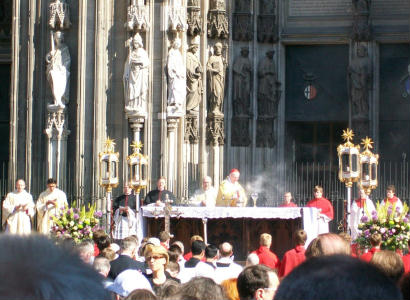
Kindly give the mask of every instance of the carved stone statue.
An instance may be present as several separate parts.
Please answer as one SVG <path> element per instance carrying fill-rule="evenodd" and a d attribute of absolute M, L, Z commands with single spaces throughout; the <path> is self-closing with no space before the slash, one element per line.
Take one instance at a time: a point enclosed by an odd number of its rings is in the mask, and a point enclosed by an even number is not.
<path fill-rule="evenodd" d="M 266 57 L 259 62 L 258 71 L 258 116 L 266 116 L 277 117 L 277 108 L 280 94 L 279 90 L 280 83 L 277 79 L 276 67 L 275 63 L 273 59 L 274 52 L 275 51 L 271 50 L 266 52 Z"/>
<path fill-rule="evenodd" d="M 352 117 L 356 119 L 361 118 L 367 118 L 369 110 L 369 106 L 368 101 L 369 91 L 371 87 L 371 70 L 370 61 L 367 55 L 367 50 L 366 46 L 362 45 L 358 45 L 357 50 L 357 56 L 352 60 L 350 65 L 348 68 L 348 84 L 349 96 L 352 106 Z"/>
<path fill-rule="evenodd" d="M 187 22 L 188 28 L 187 33 L 192 36 L 200 35 L 202 32 L 202 20 L 200 6 L 200 0 L 188 0 L 187 7 Z"/>
<path fill-rule="evenodd" d="M 59 29 L 57 30 L 67 29 L 71 26 L 69 10 L 69 5 L 64 1 L 66 0 L 55 0 L 55 1 L 49 4 L 49 26 L 53 29 Z"/>
<path fill-rule="evenodd" d="M 186 70 L 184 62 L 180 50 L 181 44 L 181 40 L 177 37 L 171 46 L 173 47 L 169 50 L 167 63 L 168 85 L 168 101 L 167 114 L 183 114 L 183 104 L 186 99 Z"/>
<path fill-rule="evenodd" d="M 54 100 L 53 106 L 61 108 L 65 107 L 69 100 L 69 84 L 70 70 L 71 60 L 69 51 L 68 47 L 64 42 L 64 35 L 61 31 L 57 31 L 51 34 L 51 50 L 47 53 L 46 58 L 47 67 L 46 72 L 48 81 L 50 85 Z"/>
<path fill-rule="evenodd" d="M 249 115 L 250 107 L 250 97 L 252 82 L 252 68 L 251 63 L 249 59 L 249 48 L 245 47 L 241 49 L 241 54 L 235 61 L 233 65 L 233 112 L 235 116 L 245 116 Z"/>
<path fill-rule="evenodd" d="M 207 65 L 207 70 L 208 90 L 209 88 L 208 97 L 208 110 L 211 114 L 216 115 L 223 115 L 224 86 L 225 84 L 225 65 L 222 56 L 222 44 L 218 42 L 214 46 L 214 52 L 208 60 Z"/>
<path fill-rule="evenodd" d="M 149 60 L 148 55 L 144 48 L 141 36 L 137 32 L 133 37 L 129 39 L 128 44 L 129 49 L 128 56 L 125 62 L 123 78 L 125 101 L 125 111 L 136 113 L 146 114 L 147 106 L 147 98 L 149 79 Z"/>
<path fill-rule="evenodd" d="M 201 100 L 202 92 L 203 94 L 202 85 L 202 79 L 203 69 L 201 64 L 196 54 L 198 50 L 198 45 L 197 40 L 194 39 L 190 46 L 188 50 L 186 59 L 187 63 L 186 75 L 187 79 L 186 83 L 187 95 L 187 99 L 186 108 L 187 112 L 192 111 L 198 111 L 199 104 Z"/>
<path fill-rule="evenodd" d="M 278 39 L 278 31 L 276 23 L 277 16 L 276 15 L 276 11 L 275 0 L 259 0 L 259 13 L 257 23 L 257 38 L 258 42 L 263 43 L 275 43 Z"/>

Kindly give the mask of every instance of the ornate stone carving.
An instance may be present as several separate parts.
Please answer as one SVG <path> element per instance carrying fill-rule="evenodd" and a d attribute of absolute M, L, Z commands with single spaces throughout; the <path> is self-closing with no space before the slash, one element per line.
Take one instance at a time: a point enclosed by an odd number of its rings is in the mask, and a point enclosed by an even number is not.
<path fill-rule="evenodd" d="M 366 46 L 358 44 L 357 47 L 357 53 L 356 57 L 352 59 L 350 66 L 348 68 L 348 86 L 349 98 L 351 103 L 352 119 L 368 119 L 369 107 L 369 91 L 371 88 L 371 66 L 370 61 L 367 55 L 367 50 Z"/>
<path fill-rule="evenodd" d="M 267 147 L 272 148 L 275 146 L 276 142 L 274 130 L 274 122 L 275 118 L 271 117 L 259 117 L 257 120 L 256 144 L 257 147 Z"/>
<path fill-rule="evenodd" d="M 202 79 L 203 69 L 201 64 L 196 54 L 197 53 L 199 44 L 197 39 L 193 39 L 193 40 L 188 50 L 186 60 L 187 64 L 186 69 L 186 87 L 187 91 L 186 106 L 187 113 L 191 111 L 197 111 L 202 98 L 203 91 L 202 84 Z"/>
<path fill-rule="evenodd" d="M 56 109 L 51 109 L 47 117 L 47 123 L 45 131 L 46 134 L 49 139 L 54 138 L 59 138 L 66 137 L 70 132 L 66 127 L 65 119 L 65 115 L 63 109 L 55 108 Z"/>
<path fill-rule="evenodd" d="M 146 116 L 147 112 L 147 99 L 149 80 L 149 60 L 148 55 L 144 48 L 141 36 L 137 33 L 126 42 L 129 49 L 127 58 L 125 62 L 123 78 L 125 101 L 125 111 L 128 113 Z"/>
<path fill-rule="evenodd" d="M 208 60 L 207 65 L 208 97 L 208 110 L 209 114 L 223 116 L 224 87 L 225 85 L 225 64 L 224 60 L 222 56 L 222 44 L 218 42 L 213 47 L 214 51 Z"/>
<path fill-rule="evenodd" d="M 207 119 L 207 128 L 206 141 L 207 145 L 216 146 L 220 146 L 224 145 L 224 120 L 223 116 L 208 116 Z"/>
<path fill-rule="evenodd" d="M 187 22 L 188 28 L 187 33 L 192 36 L 194 36 L 202 34 L 202 20 L 200 8 L 200 0 L 188 0 L 187 11 Z"/>
<path fill-rule="evenodd" d="M 233 35 L 232 39 L 236 41 L 251 41 L 253 38 L 252 18 L 252 14 L 248 12 L 249 13 L 244 13 L 240 12 L 242 13 L 233 13 Z"/>
<path fill-rule="evenodd" d="M 231 129 L 231 146 L 243 147 L 247 147 L 251 144 L 251 140 L 249 130 L 249 117 L 246 117 L 240 116 L 238 117 L 233 117 L 231 121 L 232 124 Z"/>
<path fill-rule="evenodd" d="M 184 137 L 185 143 L 196 144 L 198 144 L 199 138 L 198 120 L 198 116 L 189 114 L 185 116 L 185 133 Z"/>
<path fill-rule="evenodd" d="M 173 43 L 171 49 L 169 50 L 167 62 L 168 91 L 167 112 L 168 116 L 181 116 L 184 114 L 183 109 L 183 105 L 186 99 L 186 70 L 182 55 L 180 51 L 181 41 L 178 37 Z"/>
<path fill-rule="evenodd" d="M 133 0 L 132 4 L 127 8 L 127 21 L 126 26 L 128 30 L 133 31 L 146 31 L 149 26 L 149 19 L 148 21 L 149 16 L 147 7 L 144 4 L 144 0 Z"/>
<path fill-rule="evenodd" d="M 276 67 L 274 60 L 273 61 L 274 50 L 268 50 L 266 54 L 265 58 L 261 59 L 258 66 L 258 94 L 257 92 L 258 100 L 258 116 L 271 117 L 276 117 L 278 112 L 278 105 L 281 93 L 280 87 L 281 85 L 277 78 Z"/>
<path fill-rule="evenodd" d="M 64 108 L 69 101 L 69 85 L 70 71 L 71 59 L 68 47 L 64 42 L 64 36 L 63 32 L 57 31 L 55 33 L 51 32 L 51 50 L 47 53 L 46 58 L 47 67 L 46 72 L 48 81 L 50 85 L 53 96 L 54 101 L 53 106 Z"/>
<path fill-rule="evenodd" d="M 352 33 L 351 35 L 353 40 L 358 41 L 367 41 L 371 40 L 371 25 L 370 16 L 371 0 L 352 0 L 353 22 L 352 29 Z"/>
<path fill-rule="evenodd" d="M 276 5 L 274 0 L 260 0 L 259 5 L 259 12 L 257 26 L 257 38 L 258 42 L 263 43 L 273 43 L 278 41 L 277 27 L 276 22 L 276 12 L 275 14 L 276 9 L 275 5 Z"/>
<path fill-rule="evenodd" d="M 49 4 L 49 26 L 53 29 L 58 30 L 62 30 L 70 28 L 71 24 L 70 19 L 69 6 L 66 2 L 65 0 L 55 0 Z"/>
<path fill-rule="evenodd" d="M 181 5 L 181 0 L 170 0 L 170 2 L 168 8 L 168 30 L 172 32 L 178 32 L 185 31 L 186 27 L 186 12 L 185 8 Z"/>
<path fill-rule="evenodd" d="M 233 66 L 233 116 L 249 116 L 251 107 L 250 106 L 250 101 L 252 82 L 252 69 L 251 62 L 249 58 L 249 50 L 246 46 L 241 49 L 241 53 L 239 57 L 235 59 Z"/>
<path fill-rule="evenodd" d="M 218 38 L 222 39 L 226 39 L 229 34 L 228 22 L 228 18 L 226 13 L 225 2 L 224 0 L 210 0 L 210 9 L 208 13 L 208 37 L 216 39 Z"/>

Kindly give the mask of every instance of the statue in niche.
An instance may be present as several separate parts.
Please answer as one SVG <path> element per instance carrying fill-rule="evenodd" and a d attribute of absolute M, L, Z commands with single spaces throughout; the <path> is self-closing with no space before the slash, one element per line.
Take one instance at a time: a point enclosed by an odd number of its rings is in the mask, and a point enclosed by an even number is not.
<path fill-rule="evenodd" d="M 353 12 L 352 39 L 356 41 L 368 41 L 371 39 L 370 16 L 371 0 L 352 0 Z"/>
<path fill-rule="evenodd" d="M 370 63 L 369 59 L 367 55 L 367 50 L 366 46 L 362 45 L 358 45 L 357 50 L 357 56 L 352 60 L 350 65 L 348 68 L 348 86 L 349 96 L 352 106 L 352 117 L 355 119 L 367 118 L 369 109 L 368 99 L 369 93 L 371 86 L 371 70 Z"/>
<path fill-rule="evenodd" d="M 186 99 L 186 70 L 182 55 L 180 51 L 181 44 L 181 40 L 178 38 L 176 38 L 173 43 L 171 49 L 169 50 L 167 62 L 168 91 L 168 101 L 167 112 L 170 114 L 183 114 L 183 105 Z"/>
<path fill-rule="evenodd" d="M 251 63 L 249 59 L 249 50 L 246 46 L 241 49 L 241 54 L 235 61 L 233 65 L 233 114 L 236 116 L 245 116 L 249 115 L 250 107 L 250 99 L 252 76 L 252 68 Z"/>
<path fill-rule="evenodd" d="M 128 44 L 129 50 L 127 59 L 124 66 L 123 82 L 124 86 L 125 104 L 126 102 L 125 111 L 128 112 L 132 112 L 145 114 L 147 109 L 147 97 L 149 81 L 149 60 L 148 55 L 144 48 L 141 36 L 137 32 L 133 37 L 128 40 Z"/>
<path fill-rule="evenodd" d="M 258 71 L 258 116 L 266 116 L 277 117 L 277 109 L 280 96 L 280 83 L 277 78 L 276 67 L 274 60 L 273 61 L 274 50 L 270 50 L 266 52 L 266 56 L 259 62 Z"/>
<path fill-rule="evenodd" d="M 50 85 L 53 96 L 54 102 L 52 106 L 60 108 L 64 108 L 69 100 L 69 83 L 70 71 L 71 59 L 68 47 L 64 42 L 64 36 L 63 32 L 57 31 L 51 34 L 51 50 L 46 55 L 47 70 L 46 68 L 47 79 Z"/>
<path fill-rule="evenodd" d="M 193 39 L 193 40 L 188 50 L 186 59 L 187 63 L 186 70 L 186 79 L 187 77 L 186 86 L 187 93 L 186 104 L 186 108 L 187 112 L 196 112 L 198 111 L 201 98 L 203 92 L 202 85 L 202 79 L 203 69 L 201 64 L 197 56 L 198 46 L 199 46 L 198 39 Z"/>
<path fill-rule="evenodd" d="M 269 14 L 274 14 L 275 12 L 275 0 L 260 0 L 260 6 L 259 8 L 260 14 L 266 15 Z"/>
<path fill-rule="evenodd" d="M 209 112 L 214 115 L 222 116 L 223 114 L 224 87 L 225 83 L 225 64 L 222 55 L 222 44 L 218 42 L 213 47 L 214 51 L 208 60 L 207 64 L 208 86 L 209 91 L 208 94 L 208 104 Z"/>

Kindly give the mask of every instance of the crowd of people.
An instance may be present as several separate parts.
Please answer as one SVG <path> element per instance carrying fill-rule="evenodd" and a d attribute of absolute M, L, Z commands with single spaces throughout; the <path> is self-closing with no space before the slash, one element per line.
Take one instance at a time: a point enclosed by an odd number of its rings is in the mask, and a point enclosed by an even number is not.
<path fill-rule="evenodd" d="M 323 188 L 316 185 L 313 192 L 314 198 L 305 206 L 318 208 L 319 235 L 306 246 L 307 234 L 304 229 L 297 229 L 293 235 L 293 247 L 279 257 L 272 251 L 273 241 L 270 233 L 262 233 L 259 237 L 259 248 L 248 250 L 248 255 L 245 262 L 234 261 L 235 248 L 228 240 L 219 244 L 205 243 L 203 237 L 196 235 L 191 237 L 190 252 L 168 232 L 162 231 L 157 236 L 145 237 L 140 241 L 137 235 L 137 216 L 139 204 L 130 187 L 125 183 L 123 194 L 114 200 L 114 226 L 111 236 L 103 230 L 96 231 L 91 239 L 77 244 L 70 238 L 51 239 L 49 235 L 53 220 L 60 208 L 68 205 L 65 193 L 57 188 L 55 179 L 47 180 L 47 190 L 41 193 L 36 203 L 26 190 L 24 181 L 20 178 L 16 183 L 16 190 L 8 194 L 3 203 L 3 222 L 6 232 L 0 236 L 0 271 L 3 279 L 0 283 L 0 298 L 15 299 L 27 298 L 48 299 L 218 299 L 240 300 L 261 299 L 403 299 L 409 296 L 410 270 L 410 254 L 381 249 L 382 238 L 380 234 L 372 234 L 369 239 L 371 246 L 365 253 L 358 253 L 351 241 L 357 237 L 359 220 L 365 212 L 374 210 L 374 204 L 364 192 L 360 191 L 360 197 L 353 201 L 349 220 L 351 236 L 346 233 L 337 234 L 329 232 L 328 224 L 334 217 L 333 207 L 330 201 L 323 197 Z M 202 188 L 194 193 L 190 200 L 191 205 L 211 207 L 216 206 L 246 206 L 248 200 L 245 192 L 239 183 L 240 172 L 234 168 L 217 189 L 212 187 L 212 180 L 208 176 L 204 178 Z M 175 200 L 175 196 L 166 189 L 166 178 L 160 177 L 157 182 L 157 188 L 149 192 L 141 204 L 145 205 L 162 206 Z M 395 205 L 399 211 L 404 206 L 395 194 L 394 186 L 388 186 L 384 204 Z M 296 207 L 291 194 L 286 191 L 281 207 Z M 37 211 L 37 233 L 31 233 L 31 222 Z"/>

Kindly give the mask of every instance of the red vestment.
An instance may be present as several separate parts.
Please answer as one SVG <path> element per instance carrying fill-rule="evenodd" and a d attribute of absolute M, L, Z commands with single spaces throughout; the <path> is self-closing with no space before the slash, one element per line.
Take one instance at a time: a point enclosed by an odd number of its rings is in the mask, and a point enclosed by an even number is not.
<path fill-rule="evenodd" d="M 404 270 L 405 274 L 409 273 L 410 271 L 410 253 L 407 254 L 403 256 L 402 257 L 403 262 L 404 266 Z"/>
<path fill-rule="evenodd" d="M 364 254 L 360 256 L 360 259 L 367 262 L 370 262 L 375 252 L 379 252 L 380 250 L 380 248 L 376 248 L 375 247 L 371 248 L 367 253 L 364 253 Z"/>
<path fill-rule="evenodd" d="M 288 251 L 284 254 L 281 264 L 280 269 L 278 274 L 280 278 L 285 276 L 290 273 L 293 269 L 303 262 L 305 261 L 305 249 L 303 245 L 297 245 L 295 248 Z"/>
<path fill-rule="evenodd" d="M 330 201 L 327 199 L 323 197 L 321 198 L 316 198 L 309 201 L 306 206 L 309 207 L 315 207 L 321 209 L 321 210 L 320 214 L 324 214 L 325 215 L 331 220 L 333 220 L 334 216 L 333 207 Z"/>
<path fill-rule="evenodd" d="M 391 203 L 389 204 L 393 204 L 392 205 L 398 201 L 399 199 L 395 196 L 391 197 L 393 198 L 388 198 L 384 199 L 384 202 L 387 203 L 387 201 Z"/>
<path fill-rule="evenodd" d="M 252 252 L 253 253 L 257 254 L 259 258 L 259 264 L 263 264 L 273 269 L 279 269 L 280 265 L 280 261 L 276 255 L 265 246 L 260 246 L 260 248 Z"/>
<path fill-rule="evenodd" d="M 192 257 L 192 253 L 191 251 L 187 253 L 183 256 L 186 261 L 190 260 Z M 204 257 L 202 257 L 201 261 L 204 262 L 206 261 L 205 255 Z"/>
<path fill-rule="evenodd" d="M 280 205 L 279 207 L 297 207 L 297 205 L 293 202 L 291 202 L 288 204 L 285 203 Z"/>

